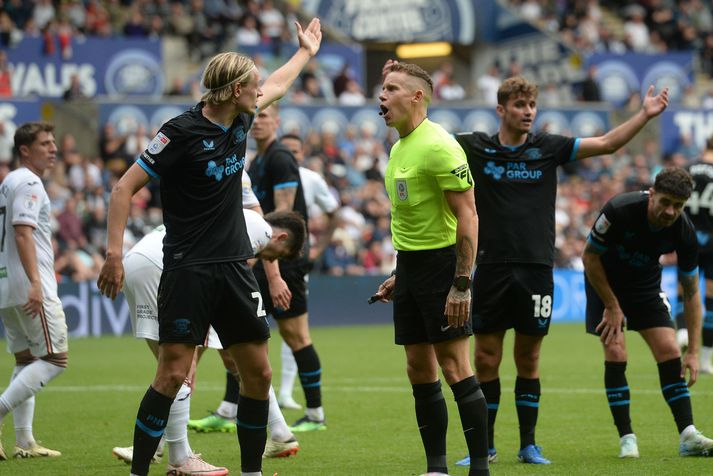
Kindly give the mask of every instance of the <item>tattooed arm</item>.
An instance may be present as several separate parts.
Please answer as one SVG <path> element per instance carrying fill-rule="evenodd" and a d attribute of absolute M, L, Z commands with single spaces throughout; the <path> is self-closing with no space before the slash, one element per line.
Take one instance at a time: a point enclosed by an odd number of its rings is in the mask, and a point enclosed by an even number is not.
<path fill-rule="evenodd" d="M 457 259 L 455 276 L 471 276 L 477 248 L 478 222 L 473 189 L 462 192 L 445 191 L 445 196 L 450 208 L 457 219 L 456 240 L 456 247 Z M 471 299 L 471 290 L 460 291 L 452 286 L 447 299 L 445 313 L 447 315 L 449 324 L 454 327 L 460 327 L 464 325 L 469 315 Z"/>
<path fill-rule="evenodd" d="M 689 340 L 688 349 L 682 360 L 682 377 L 685 378 L 686 369 L 689 369 L 689 386 L 693 385 L 697 379 L 699 364 L 699 354 L 701 336 L 702 316 L 702 310 L 701 299 L 699 293 L 699 279 L 698 272 L 688 275 L 679 274 L 679 280 L 681 284 L 683 292 L 683 298 L 684 316 L 688 332 Z"/>

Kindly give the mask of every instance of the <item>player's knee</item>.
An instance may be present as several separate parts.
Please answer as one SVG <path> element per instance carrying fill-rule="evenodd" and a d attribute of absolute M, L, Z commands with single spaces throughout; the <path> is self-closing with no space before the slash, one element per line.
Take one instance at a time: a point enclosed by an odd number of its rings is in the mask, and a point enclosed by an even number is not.
<path fill-rule="evenodd" d="M 15 357 L 16 366 L 21 367 L 29 365 L 38 359 L 31 354 L 29 353 L 25 354 L 25 353 L 22 354 L 16 354 Z"/>
<path fill-rule="evenodd" d="M 40 359 L 51 364 L 59 368 L 63 371 L 67 367 L 68 363 L 68 353 L 61 353 L 59 354 L 48 354 Z"/>
<path fill-rule="evenodd" d="M 502 356 L 501 352 L 496 350 L 482 347 L 480 348 L 476 347 L 475 354 L 475 363 L 478 368 L 487 369 L 494 369 L 498 367 Z"/>

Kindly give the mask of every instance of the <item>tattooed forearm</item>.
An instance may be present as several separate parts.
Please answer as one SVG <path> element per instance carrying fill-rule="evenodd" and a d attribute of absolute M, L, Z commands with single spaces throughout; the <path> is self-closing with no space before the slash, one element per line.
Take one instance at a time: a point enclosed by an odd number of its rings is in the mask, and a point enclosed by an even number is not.
<path fill-rule="evenodd" d="M 698 280 L 698 276 L 699 275 L 695 274 L 690 276 L 685 276 L 681 278 L 681 284 L 683 291 L 683 296 L 685 300 L 689 300 L 696 296 L 698 292 L 699 285 Z"/>
<path fill-rule="evenodd" d="M 457 258 L 456 271 L 456 275 L 461 276 L 470 276 L 472 271 L 475 254 L 474 244 L 469 236 L 463 236 L 458 242 L 456 248 Z"/>

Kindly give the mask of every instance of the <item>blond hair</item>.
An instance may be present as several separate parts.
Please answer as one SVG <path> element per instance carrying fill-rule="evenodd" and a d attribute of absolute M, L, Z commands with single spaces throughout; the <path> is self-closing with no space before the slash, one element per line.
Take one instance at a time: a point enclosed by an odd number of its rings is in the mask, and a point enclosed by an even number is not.
<path fill-rule="evenodd" d="M 401 72 L 411 77 L 419 79 L 428 86 L 424 92 L 426 105 L 430 104 L 431 99 L 433 92 L 433 82 L 429 74 L 419 66 L 414 64 L 397 62 L 393 64 L 388 68 L 387 73 L 394 72 Z"/>
<path fill-rule="evenodd" d="M 203 95 L 201 100 L 207 103 L 218 104 L 225 102 L 231 99 L 233 95 L 233 90 L 232 86 L 236 83 L 244 85 L 248 82 L 251 72 L 255 67 L 253 60 L 246 56 L 232 52 L 226 52 L 216 55 L 211 59 L 204 72 L 202 80 L 202 84 L 207 90 Z"/>
<path fill-rule="evenodd" d="M 505 105 L 509 99 L 512 99 L 520 96 L 529 97 L 536 99 L 538 95 L 538 86 L 525 78 L 520 76 L 515 77 L 511 77 L 503 81 L 497 92 L 497 100 L 499 105 Z"/>

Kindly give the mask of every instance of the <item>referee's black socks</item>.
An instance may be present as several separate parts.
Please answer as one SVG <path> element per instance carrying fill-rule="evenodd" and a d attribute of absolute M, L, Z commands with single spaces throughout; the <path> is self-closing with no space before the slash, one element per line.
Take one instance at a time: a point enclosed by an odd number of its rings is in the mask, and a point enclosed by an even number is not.
<path fill-rule="evenodd" d="M 484 476 L 489 475 L 488 454 L 488 410 L 485 397 L 475 377 L 470 376 L 451 386 L 458 408 L 463 430 L 470 456 L 470 476 Z"/>
<path fill-rule="evenodd" d="M 520 434 L 520 445 L 521 449 L 535 444 L 535 429 L 538 417 L 539 403 L 541 392 L 540 382 L 539 378 L 533 379 L 524 378 L 517 376 L 515 386 L 515 401 L 519 424 Z"/>
<path fill-rule="evenodd" d="M 693 424 L 693 420 L 690 395 L 686 382 L 681 376 L 681 369 L 682 367 L 680 358 L 670 359 L 670 360 L 658 363 L 658 368 L 662 393 L 672 412 L 679 432 L 680 433 L 688 426 Z"/>
<path fill-rule="evenodd" d="M 416 419 L 427 459 L 427 472 L 448 473 L 446 457 L 446 436 L 448 423 L 447 406 L 441 390 L 440 380 L 433 383 L 421 384 L 412 384 L 413 394 L 415 402 Z"/>
<path fill-rule="evenodd" d="M 625 373 L 627 362 L 619 362 L 605 361 L 605 388 L 609 407 L 620 437 L 629 434 L 633 433 L 630 417 L 630 391 Z"/>
<path fill-rule="evenodd" d="M 307 408 L 317 408 L 322 406 L 321 395 L 321 366 L 319 358 L 314 346 L 311 344 L 293 353 L 296 362 L 301 383 L 304 391 Z"/>
<path fill-rule="evenodd" d="M 148 475 L 150 462 L 158 446 L 160 440 L 165 430 L 170 409 L 174 399 L 158 392 L 150 386 L 142 399 L 138 412 L 135 424 L 133 444 L 134 452 L 131 467 L 131 473 L 138 475 Z"/>

